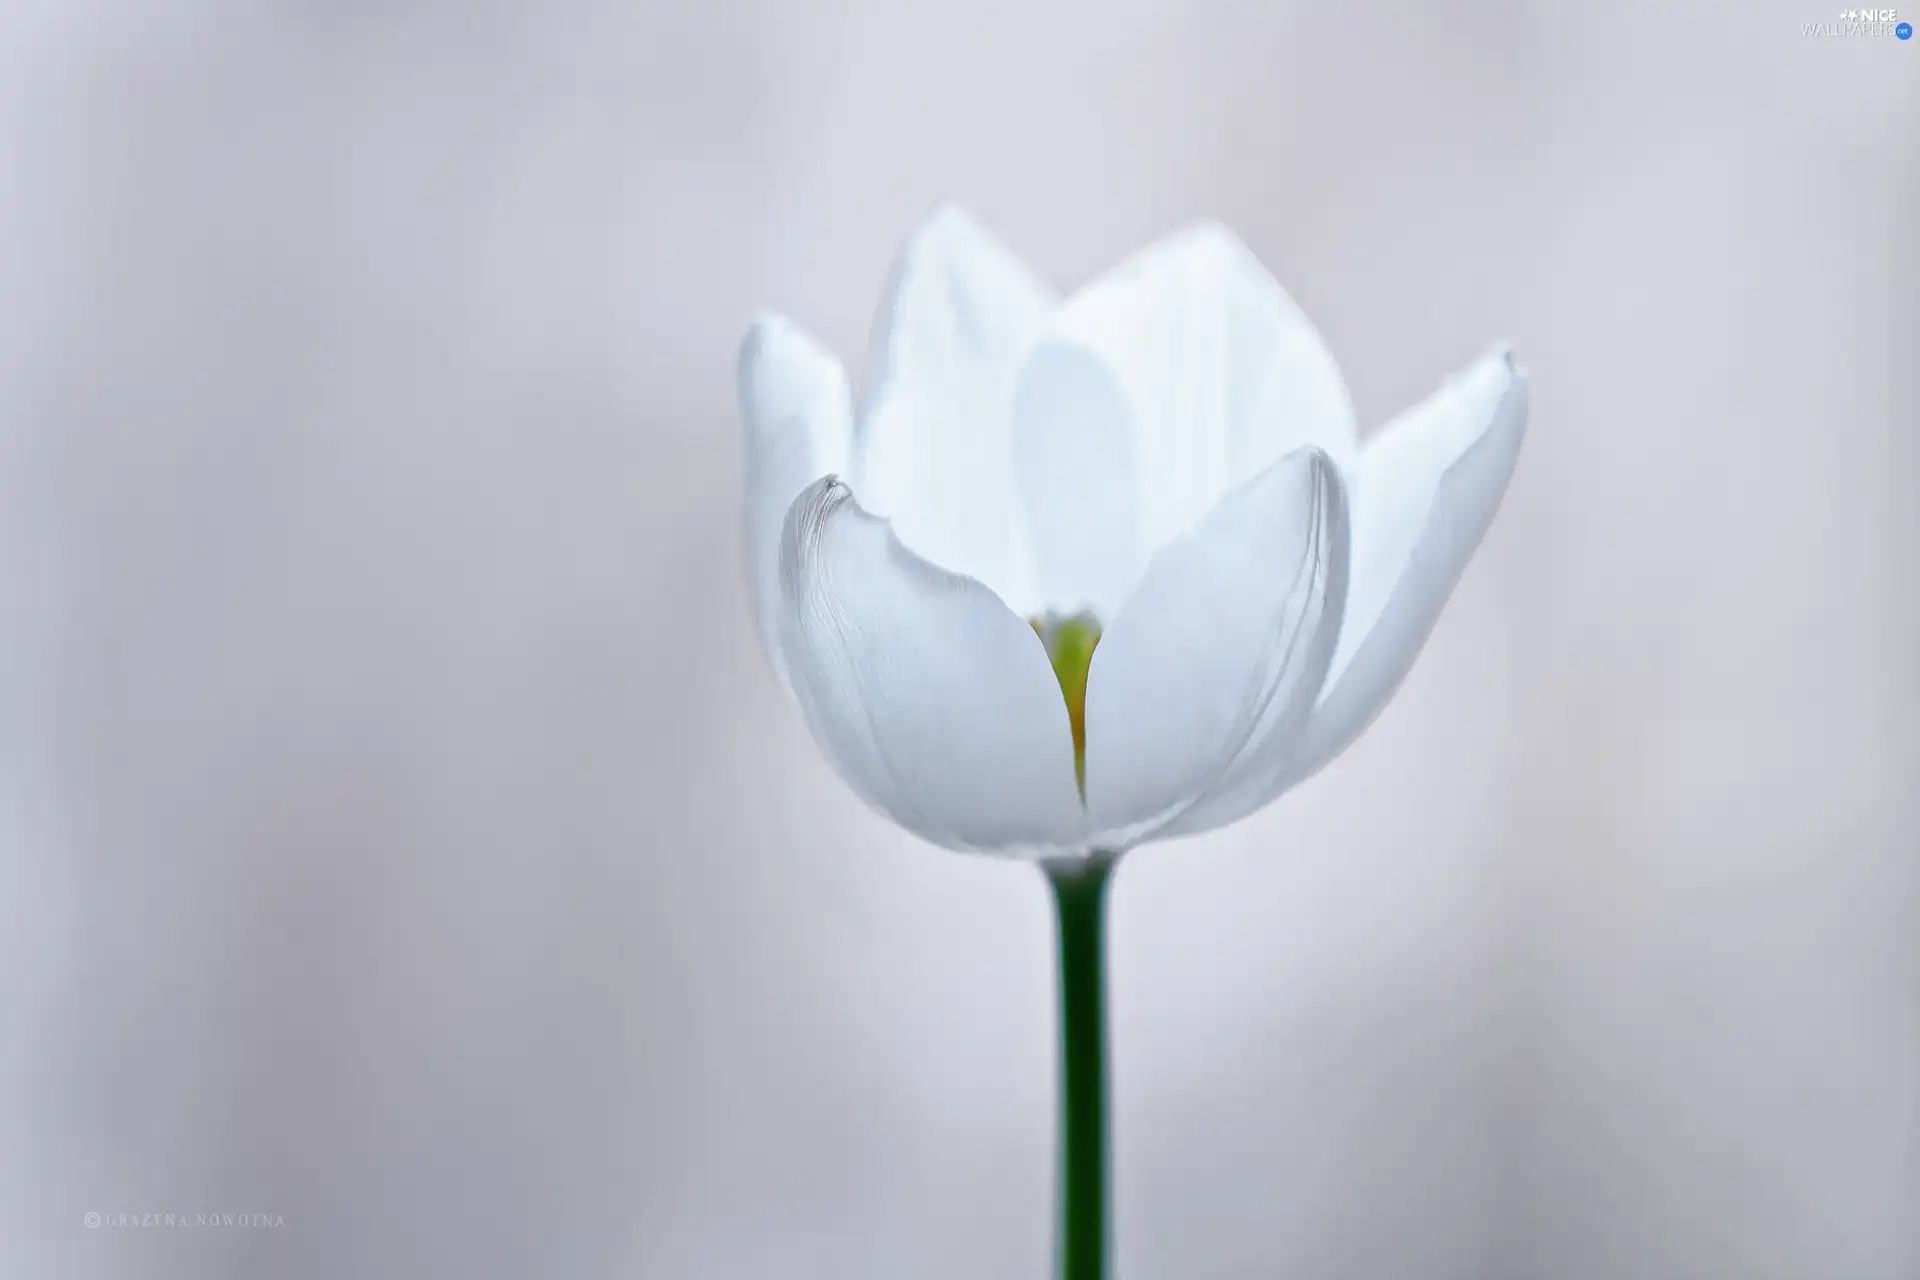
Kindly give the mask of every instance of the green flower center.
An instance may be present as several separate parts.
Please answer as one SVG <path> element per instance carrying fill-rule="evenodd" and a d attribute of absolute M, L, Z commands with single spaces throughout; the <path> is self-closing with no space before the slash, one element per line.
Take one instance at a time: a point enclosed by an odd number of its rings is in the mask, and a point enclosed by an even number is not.
<path fill-rule="evenodd" d="M 1063 694 L 1069 718 L 1074 751 L 1076 779 L 1083 796 L 1085 781 L 1085 711 L 1086 689 L 1091 659 L 1101 637 L 1101 629 L 1097 619 L 1089 613 L 1066 616 L 1050 613 L 1028 620 L 1044 646 Z"/>

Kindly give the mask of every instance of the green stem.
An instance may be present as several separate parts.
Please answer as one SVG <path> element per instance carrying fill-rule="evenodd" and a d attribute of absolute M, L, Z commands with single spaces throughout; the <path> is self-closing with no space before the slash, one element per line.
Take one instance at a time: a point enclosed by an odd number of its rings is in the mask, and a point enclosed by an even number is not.
<path fill-rule="evenodd" d="M 1061 1129 L 1058 1254 L 1060 1280 L 1105 1280 L 1110 1243 L 1108 1189 L 1104 929 L 1106 891 L 1115 858 L 1098 853 L 1084 863 L 1056 864 L 1047 870 L 1057 908 L 1062 1032 Z"/>

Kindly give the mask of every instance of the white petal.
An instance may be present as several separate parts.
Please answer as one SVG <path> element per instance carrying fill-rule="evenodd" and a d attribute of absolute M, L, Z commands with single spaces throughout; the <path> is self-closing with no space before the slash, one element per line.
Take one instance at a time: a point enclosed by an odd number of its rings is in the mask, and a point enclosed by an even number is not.
<path fill-rule="evenodd" d="M 1112 619 L 1138 576 L 1142 560 L 1136 526 L 1136 473 L 1132 414 L 1113 372 L 1091 351 L 1070 344 L 1046 341 L 1033 351 L 1021 372 L 1014 399 L 1014 439 L 1019 481 L 1040 605 L 1065 614 L 1088 609 L 1101 619 Z"/>
<path fill-rule="evenodd" d="M 1353 578 L 1340 640 L 1321 698 L 1307 726 L 1286 786 L 1310 776 L 1353 742 L 1386 704 L 1414 663 L 1455 584 L 1494 518 L 1515 466 L 1527 419 L 1527 382 L 1506 349 L 1500 347 L 1448 381 L 1437 393 L 1389 423 L 1365 444 L 1353 483 Z"/>
<path fill-rule="evenodd" d="M 981 583 L 934 567 L 900 544 L 883 521 L 861 511 L 847 485 L 829 476 L 805 490 L 788 515 L 782 543 L 782 637 L 795 694 L 817 741 L 850 787 L 900 825 L 943 847 L 1036 856 L 1079 853 L 1084 847 L 1084 815 L 1075 778 L 1073 742 L 1064 697 L 1038 636 Z"/>
<path fill-rule="evenodd" d="M 1210 791 L 1261 725 L 1289 738 L 1310 711 L 1331 658 L 1346 590 L 1348 530 L 1344 490 L 1338 470 L 1324 453 L 1311 447 L 1294 452 L 1224 498 L 1191 532 L 1163 546 L 1094 652 L 1087 691 L 1085 776 L 1091 845 L 1119 850 L 1157 834 Z"/>
<path fill-rule="evenodd" d="M 742 343 L 737 372 L 739 408 L 743 426 L 744 546 L 755 614 L 771 661 L 783 684 L 787 679 L 777 631 L 780 595 L 780 544 L 787 511 L 798 494 L 819 476 L 846 470 L 851 424 L 850 398 L 846 375 L 837 360 L 789 320 L 772 314 L 760 316 Z"/>
<path fill-rule="evenodd" d="M 1035 609 L 1013 478 L 1010 401 L 1017 364 L 1058 302 L 1055 293 L 969 215 L 949 205 L 936 213 L 913 233 L 896 263 L 887 301 L 876 323 L 868 397 L 857 435 L 854 483 L 866 508 L 890 520 L 902 541 L 935 564 L 982 580 L 1023 612 Z"/>
<path fill-rule="evenodd" d="M 1055 318 L 1049 334 L 1087 346 L 1118 374 L 1133 411 L 1138 492 L 1137 536 L 1142 557 L 1205 515 L 1224 493 L 1301 447 L 1315 444 L 1344 468 L 1356 453 L 1354 415 L 1339 369 L 1310 321 L 1240 240 L 1224 226 L 1205 221 L 1182 229 L 1143 249 L 1069 298 Z"/>

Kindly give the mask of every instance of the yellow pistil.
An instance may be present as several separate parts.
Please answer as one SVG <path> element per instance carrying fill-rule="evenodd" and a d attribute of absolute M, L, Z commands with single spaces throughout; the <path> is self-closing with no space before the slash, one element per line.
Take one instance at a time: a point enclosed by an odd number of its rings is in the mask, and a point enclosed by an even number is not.
<path fill-rule="evenodd" d="M 1091 659 L 1101 637 L 1101 628 L 1096 618 L 1088 612 L 1067 617 L 1050 613 L 1029 621 L 1044 647 L 1063 694 L 1070 722 L 1077 782 L 1084 796 L 1085 776 L 1085 706 L 1087 682 Z"/>

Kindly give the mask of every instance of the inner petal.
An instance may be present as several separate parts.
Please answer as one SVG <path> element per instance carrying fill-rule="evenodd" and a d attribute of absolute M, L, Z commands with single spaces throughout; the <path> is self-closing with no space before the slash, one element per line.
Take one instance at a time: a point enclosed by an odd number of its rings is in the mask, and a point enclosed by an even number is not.
<path fill-rule="evenodd" d="M 1073 743 L 1076 778 L 1083 796 L 1085 792 L 1085 714 L 1086 692 L 1091 659 L 1101 637 L 1101 627 L 1096 617 L 1088 612 L 1066 615 L 1050 612 L 1028 620 L 1044 647 L 1062 691 L 1069 717 Z"/>
<path fill-rule="evenodd" d="M 1021 612 L 1045 606 L 1113 617 L 1138 576 L 1141 565 L 1136 528 L 1137 476 L 1131 412 L 1112 373 L 1095 354 L 1069 343 L 1044 341 L 1029 354 L 1017 382 L 1013 405 L 1013 440 L 1017 479 L 1033 567 L 1035 597 Z"/>
<path fill-rule="evenodd" d="M 1140 567 L 1163 544 L 1194 526 L 1230 491 L 1302 446 L 1316 445 L 1344 467 L 1357 453 L 1352 408 L 1336 365 L 1310 321 L 1237 236 L 1217 223 L 1200 222 L 1158 240 L 1073 294 L 1053 316 L 1039 349 L 1066 347 L 1078 350 L 1114 380 L 1127 446 L 1128 480 L 1137 482 L 1128 534 Z M 1060 394 L 1077 407 L 1090 403 L 1086 388 L 1069 384 Z M 1102 602 L 1107 617 L 1118 616 Z"/>

